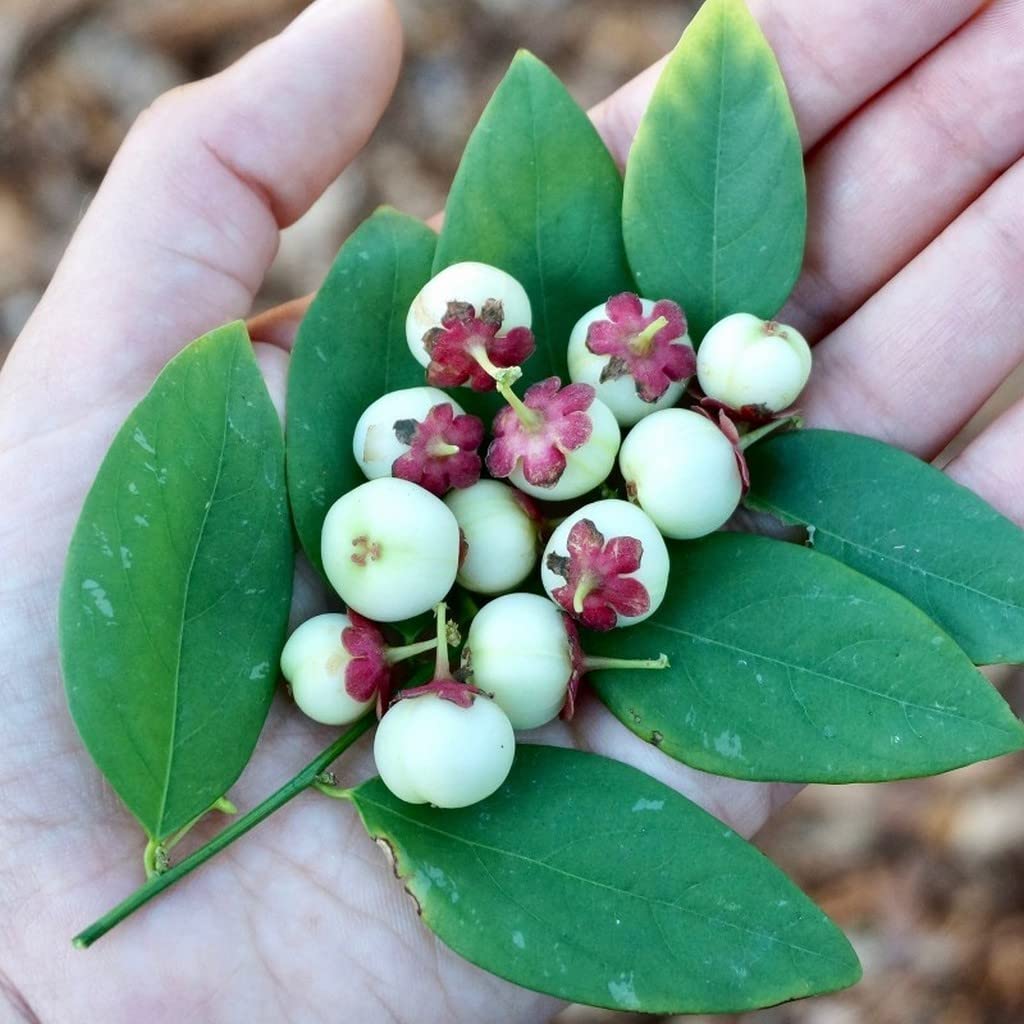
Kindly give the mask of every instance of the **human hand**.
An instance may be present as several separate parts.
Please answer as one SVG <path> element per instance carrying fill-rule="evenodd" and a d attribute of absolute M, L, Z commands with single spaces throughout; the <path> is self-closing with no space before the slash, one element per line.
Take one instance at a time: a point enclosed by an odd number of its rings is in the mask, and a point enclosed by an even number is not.
<path fill-rule="evenodd" d="M 222 75 L 160 100 L 132 132 L 0 378 L 0 566 L 0 646 L 2 829 L 0 992 L 30 1020 L 304 1020 L 543 1020 L 558 1004 L 502 982 L 460 960 L 431 938 L 347 807 L 309 797 L 296 801 L 84 955 L 70 949 L 69 935 L 125 894 L 139 871 L 140 832 L 87 759 L 68 716 L 56 660 L 56 601 L 64 553 L 85 492 L 117 427 L 168 359 L 194 336 L 248 312 L 283 226 L 298 217 L 360 148 L 387 100 L 399 62 L 399 27 L 384 0 L 321 0 L 290 29 Z M 875 434 L 927 457 L 939 450 L 1022 357 L 1024 309 L 1012 300 L 1024 261 L 1019 202 L 1024 142 L 1024 65 L 1013 42 L 1024 30 L 1024 6 L 1004 0 L 971 19 L 981 0 L 925 0 L 914 6 L 867 0 L 819 4 L 812 23 L 796 0 L 757 0 L 754 9 L 781 61 L 808 153 L 811 231 L 806 271 L 783 317 L 819 342 L 815 381 L 804 402 L 810 422 Z M 545 742 L 570 743 L 640 765 L 750 835 L 790 790 L 712 778 L 679 766 L 631 735 L 591 700 L 569 726 L 559 723 L 542 731 Z M 990 426 L 950 469 L 1017 521 L 1024 519 L 1024 495 L 1011 448 L 1024 413 L 1020 406 Z M 231 795 L 248 807 L 287 777 L 330 738 L 278 701 L 253 763 Z M 253 322 L 257 352 L 272 393 L 280 405 L 299 302 Z M 652 71 L 595 110 L 595 120 L 621 162 L 653 83 Z M 343 777 L 363 777 L 372 769 L 365 749 L 343 765 Z"/>

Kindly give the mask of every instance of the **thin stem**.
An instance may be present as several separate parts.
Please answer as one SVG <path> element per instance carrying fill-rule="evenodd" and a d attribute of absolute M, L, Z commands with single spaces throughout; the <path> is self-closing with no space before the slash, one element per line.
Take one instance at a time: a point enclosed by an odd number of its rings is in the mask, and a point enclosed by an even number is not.
<path fill-rule="evenodd" d="M 369 713 L 353 725 L 288 782 L 268 798 L 234 822 L 207 843 L 176 865 L 153 878 L 75 937 L 73 943 L 76 948 L 86 948 L 143 905 L 232 843 L 282 807 L 297 795 L 313 785 L 319 775 L 376 722 L 375 716 Z"/>
<path fill-rule="evenodd" d="M 219 811 L 228 815 L 233 815 L 237 813 L 237 808 L 225 797 L 220 797 L 208 808 L 199 814 L 162 844 L 166 853 L 172 850 L 205 815 L 213 811 Z"/>
<path fill-rule="evenodd" d="M 541 418 L 537 412 L 528 408 L 505 381 L 498 379 L 497 384 L 497 390 L 514 410 L 521 424 L 528 430 L 535 430 L 541 425 Z"/>
<path fill-rule="evenodd" d="M 584 656 L 584 672 L 608 669 L 622 669 L 655 670 L 667 668 L 671 665 L 666 654 L 662 653 L 657 659 L 637 660 L 592 656 Z"/>
<path fill-rule="evenodd" d="M 652 322 L 634 337 L 630 344 L 631 349 L 635 354 L 643 355 L 649 352 L 655 335 L 663 328 L 668 325 L 668 321 L 666 317 L 660 316 Z"/>
<path fill-rule="evenodd" d="M 158 853 L 160 849 L 160 843 L 153 839 L 149 839 L 146 844 L 143 855 L 143 863 L 147 882 L 159 876 L 160 872 L 157 865 Z"/>
<path fill-rule="evenodd" d="M 742 436 L 740 440 L 740 448 L 745 451 L 750 446 L 756 443 L 765 437 L 782 429 L 793 428 L 799 429 L 803 423 L 802 419 L 797 413 L 780 419 L 774 420 Z"/>
<path fill-rule="evenodd" d="M 328 783 L 317 781 L 313 783 L 313 788 L 324 795 L 334 799 L 345 800 L 349 799 L 351 791 Z"/>
<path fill-rule="evenodd" d="M 448 649 L 448 637 L 446 615 L 447 609 L 445 603 L 441 602 L 435 608 L 437 629 L 436 638 L 436 657 L 434 679 L 447 679 L 451 677 Z"/>
<path fill-rule="evenodd" d="M 416 643 L 386 649 L 385 659 L 390 666 L 422 653 L 435 649 L 439 643 L 436 637 Z"/>
<path fill-rule="evenodd" d="M 581 615 L 584 610 L 584 603 L 587 596 L 595 589 L 599 582 L 599 580 L 589 573 L 585 573 L 579 582 L 573 596 L 573 610 L 577 615 Z"/>
<path fill-rule="evenodd" d="M 518 367 L 498 367 L 489 357 L 484 346 L 476 345 L 469 349 L 469 353 L 482 369 L 496 381 L 510 384 L 522 377 L 522 370 Z"/>

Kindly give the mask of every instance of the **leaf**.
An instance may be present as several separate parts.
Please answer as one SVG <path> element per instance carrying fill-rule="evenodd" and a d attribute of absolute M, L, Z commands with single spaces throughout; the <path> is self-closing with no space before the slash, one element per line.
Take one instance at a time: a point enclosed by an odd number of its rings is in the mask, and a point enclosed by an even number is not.
<path fill-rule="evenodd" d="M 358 418 L 371 403 L 389 391 L 426 384 L 424 370 L 409 352 L 405 334 L 405 318 L 414 297 L 428 279 L 437 235 L 420 221 L 387 207 L 376 210 L 346 241 L 300 325 L 290 362 L 287 399 L 287 451 L 288 483 L 293 517 L 302 546 L 311 563 L 322 572 L 320 543 L 323 521 L 330 507 L 342 494 L 366 481 L 353 456 L 352 440 Z"/>
<path fill-rule="evenodd" d="M 802 782 L 866 782 L 930 775 L 1022 748 L 1024 727 L 952 640 L 912 604 L 894 592 L 830 558 L 800 546 L 751 535 L 721 533 L 687 544 L 670 544 L 672 575 L 667 596 L 654 617 L 620 632 L 584 638 L 588 653 L 629 658 L 667 653 L 672 668 L 657 672 L 601 671 L 589 677 L 600 698 L 624 724 L 674 758 L 715 774 L 745 779 Z"/>
<path fill-rule="evenodd" d="M 519 745 L 510 777 L 498 793 L 483 803 L 456 812 L 403 804 L 374 778 L 351 793 L 368 833 L 392 853 L 396 872 L 418 904 L 424 923 L 462 957 L 514 983 L 567 1000 L 616 1009 L 661 1013 L 734 1012 L 849 986 L 860 977 L 858 960 L 843 935 L 772 863 L 728 828 L 676 792 L 631 767 L 590 754 L 550 747 Z"/>
<path fill-rule="evenodd" d="M 670 56 L 640 124 L 626 166 L 622 225 L 630 265 L 643 295 L 676 300 L 685 308 L 694 340 L 698 342 L 715 322 L 739 310 L 770 319 L 780 309 L 796 281 L 802 263 L 806 226 L 806 196 L 801 143 L 781 72 L 769 46 L 743 0 L 706 0 Z"/>
<path fill-rule="evenodd" d="M 903 451 L 865 437 L 833 431 L 807 429 L 752 447 L 747 454 L 754 482 L 746 502 L 787 522 L 808 525 L 815 549 L 840 560 L 909 598 L 946 630 L 977 664 L 1016 663 L 1024 661 L 1024 532 L 973 493 L 938 470 Z"/>
<path fill-rule="evenodd" d="M 453 263 L 472 259 L 497 266 L 519 279 L 530 297 L 537 350 L 524 367 L 523 385 L 554 375 L 567 380 L 567 344 L 572 327 L 583 314 L 618 293 L 633 288 L 623 248 L 621 220 L 622 182 L 614 161 L 588 118 L 554 74 L 532 54 L 520 50 L 488 104 L 468 142 L 452 186 L 434 262 L 434 273 Z M 492 400 L 485 408 L 498 408 Z"/>
<path fill-rule="evenodd" d="M 60 600 L 61 661 L 71 713 L 85 745 L 103 773 L 151 838 L 163 839 L 209 807 L 234 783 L 251 755 L 272 698 L 291 596 L 293 547 L 284 480 L 284 448 L 279 421 L 258 368 L 244 324 L 239 321 L 199 338 L 170 362 L 118 432 L 87 497 L 70 546 Z"/>

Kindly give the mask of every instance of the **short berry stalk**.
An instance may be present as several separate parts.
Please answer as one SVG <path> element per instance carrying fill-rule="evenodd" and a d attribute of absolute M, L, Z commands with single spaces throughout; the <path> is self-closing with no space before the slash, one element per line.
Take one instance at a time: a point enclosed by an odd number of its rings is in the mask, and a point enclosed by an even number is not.
<path fill-rule="evenodd" d="M 620 669 L 633 670 L 660 670 L 670 666 L 668 656 L 663 653 L 656 659 L 629 659 L 584 655 L 582 661 L 583 672 Z"/>

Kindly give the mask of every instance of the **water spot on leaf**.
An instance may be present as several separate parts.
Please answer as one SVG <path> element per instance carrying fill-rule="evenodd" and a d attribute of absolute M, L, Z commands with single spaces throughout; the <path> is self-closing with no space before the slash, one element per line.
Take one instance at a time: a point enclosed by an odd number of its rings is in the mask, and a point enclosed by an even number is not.
<path fill-rule="evenodd" d="M 147 517 L 142 515 L 134 515 L 133 520 L 138 526 L 143 527 L 147 527 L 150 525 Z"/>
<path fill-rule="evenodd" d="M 137 445 L 150 454 L 155 454 L 156 452 L 155 448 L 151 445 L 140 428 L 136 427 L 136 428 L 133 434 L 133 439 Z"/>
<path fill-rule="evenodd" d="M 132 568 L 132 552 L 127 546 L 121 546 L 120 549 L 121 563 L 123 569 L 128 570 Z"/>
<path fill-rule="evenodd" d="M 269 661 L 263 661 L 252 668 L 249 675 L 250 680 L 260 680 L 266 678 L 270 669 L 270 665 Z"/>
<path fill-rule="evenodd" d="M 526 944 L 525 942 L 525 938 L 522 932 L 517 930 L 512 933 L 511 939 L 514 945 L 519 949 L 524 949 Z"/>
<path fill-rule="evenodd" d="M 653 800 L 640 797 L 632 807 L 632 812 L 653 811 L 661 811 L 664 806 L 664 800 Z"/>
<path fill-rule="evenodd" d="M 629 975 L 621 974 L 618 979 L 611 980 L 608 984 L 609 993 L 617 1005 L 625 1009 L 639 1009 L 641 1005 L 634 988 L 634 976 L 631 971 Z"/>
<path fill-rule="evenodd" d="M 114 614 L 114 609 L 103 588 L 96 580 L 88 579 L 83 581 L 82 588 L 91 598 L 94 605 L 99 612 L 108 619 L 112 619 Z"/>
<path fill-rule="evenodd" d="M 714 742 L 715 750 L 724 757 L 731 758 L 738 758 L 742 757 L 742 741 L 739 735 L 725 730 L 718 735 Z"/>

